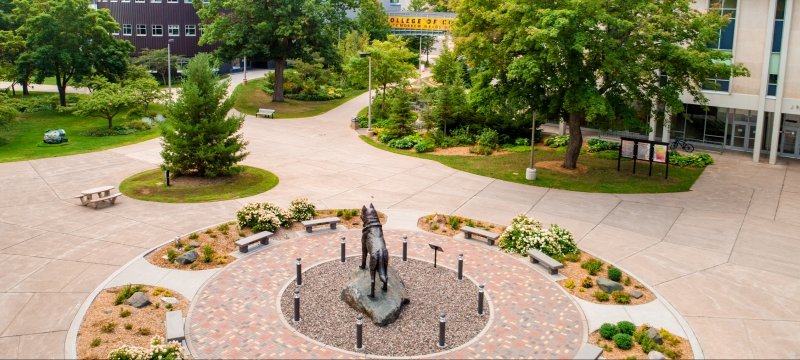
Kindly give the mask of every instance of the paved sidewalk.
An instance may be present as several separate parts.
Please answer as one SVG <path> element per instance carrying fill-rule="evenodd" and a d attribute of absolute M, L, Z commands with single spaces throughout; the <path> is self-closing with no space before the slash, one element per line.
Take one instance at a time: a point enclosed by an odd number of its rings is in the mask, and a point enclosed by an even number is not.
<path fill-rule="evenodd" d="M 796 358 L 800 353 L 800 345 L 795 336 L 800 330 L 800 197 L 800 162 L 783 160 L 780 165 L 753 164 L 747 155 L 729 152 L 715 157 L 717 163 L 706 170 L 690 192 L 671 194 L 612 195 L 571 192 L 514 184 L 461 172 L 434 162 L 383 152 L 362 142 L 348 126 L 353 115 L 368 103 L 365 94 L 324 115 L 305 119 L 268 119 L 248 117 L 243 129 L 251 154 L 244 163 L 274 171 L 281 183 L 269 192 L 245 199 L 198 204 L 169 204 L 144 202 L 122 197 L 116 206 L 95 211 L 75 204 L 72 196 L 87 186 L 117 184 L 130 175 L 159 165 L 159 140 L 83 155 L 0 164 L 0 357 L 63 357 L 66 330 L 81 303 L 95 287 L 118 268 L 148 248 L 193 229 L 232 219 L 236 210 L 249 201 L 273 201 L 285 207 L 292 198 L 307 196 L 323 208 L 360 206 L 371 201 L 378 208 L 456 214 L 507 224 L 513 216 L 524 212 L 547 223 L 556 222 L 575 233 L 581 247 L 618 264 L 653 286 L 687 319 L 695 332 L 707 358 L 755 357 Z"/>

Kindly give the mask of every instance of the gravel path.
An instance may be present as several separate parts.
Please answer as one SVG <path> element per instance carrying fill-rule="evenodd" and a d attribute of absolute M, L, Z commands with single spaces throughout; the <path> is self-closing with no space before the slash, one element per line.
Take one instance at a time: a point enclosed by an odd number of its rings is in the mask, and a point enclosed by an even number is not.
<path fill-rule="evenodd" d="M 476 336 L 484 328 L 489 317 L 489 307 L 486 303 L 484 315 L 477 315 L 478 286 L 468 279 L 459 281 L 454 271 L 440 267 L 434 268 L 432 263 L 410 259 L 405 263 L 398 257 L 392 257 L 389 264 L 398 271 L 405 284 L 410 303 L 406 305 L 398 320 L 386 327 L 378 327 L 365 317 L 363 333 L 365 352 L 372 355 L 395 356 L 411 356 L 428 354 L 447 350 L 460 346 Z M 355 318 L 358 313 L 339 298 L 353 271 L 358 271 L 361 257 L 349 257 L 344 265 L 338 261 L 327 262 L 304 271 L 301 292 L 301 322 L 297 324 L 292 323 L 294 283 L 282 294 L 281 309 L 286 320 L 304 335 L 326 344 L 345 350 L 353 351 L 355 344 Z M 447 314 L 446 347 L 438 348 L 438 316 L 443 312 Z"/>

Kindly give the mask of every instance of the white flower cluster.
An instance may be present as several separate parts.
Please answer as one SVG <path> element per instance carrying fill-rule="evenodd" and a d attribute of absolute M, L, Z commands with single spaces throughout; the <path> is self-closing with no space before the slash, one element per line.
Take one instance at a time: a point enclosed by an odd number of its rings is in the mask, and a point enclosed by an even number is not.
<path fill-rule="evenodd" d="M 290 213 L 274 204 L 265 202 L 266 203 L 250 203 L 237 212 L 237 217 L 240 227 L 250 227 L 254 232 L 269 231 L 275 232 L 279 226 L 289 226 L 292 221 L 292 217 Z"/>
<path fill-rule="evenodd" d="M 163 338 L 159 336 L 155 336 L 151 341 L 150 349 L 136 346 L 124 345 L 110 352 L 108 356 L 109 360 L 154 360 L 158 359 L 163 360 L 178 360 L 182 359 L 181 346 L 178 342 L 172 341 L 165 344 Z"/>
<path fill-rule="evenodd" d="M 534 248 L 552 257 L 559 257 L 568 254 L 576 253 L 578 250 L 572 234 L 567 230 L 553 223 L 548 230 L 543 230 L 540 222 L 521 214 L 513 219 L 510 226 L 505 229 L 499 240 L 498 246 L 507 251 L 525 255 L 528 249 Z"/>
<path fill-rule="evenodd" d="M 316 209 L 314 204 L 310 202 L 307 198 L 299 198 L 294 200 L 290 202 L 289 212 L 294 221 L 304 221 L 312 219 L 316 213 Z"/>

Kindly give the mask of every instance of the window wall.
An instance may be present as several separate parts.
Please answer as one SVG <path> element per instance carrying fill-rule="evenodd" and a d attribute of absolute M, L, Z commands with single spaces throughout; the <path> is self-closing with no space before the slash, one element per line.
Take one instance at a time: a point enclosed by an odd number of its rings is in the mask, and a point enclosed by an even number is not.
<path fill-rule="evenodd" d="M 729 22 L 724 28 L 720 30 L 720 35 L 716 43 L 709 44 L 710 48 L 716 49 L 732 53 L 733 49 L 737 12 L 737 0 L 709 0 L 709 12 L 715 11 L 729 18 Z M 724 76 L 727 74 L 721 74 L 716 78 L 712 78 L 708 79 L 706 84 L 702 85 L 704 89 L 709 90 L 728 92 L 730 91 L 730 76 Z"/>

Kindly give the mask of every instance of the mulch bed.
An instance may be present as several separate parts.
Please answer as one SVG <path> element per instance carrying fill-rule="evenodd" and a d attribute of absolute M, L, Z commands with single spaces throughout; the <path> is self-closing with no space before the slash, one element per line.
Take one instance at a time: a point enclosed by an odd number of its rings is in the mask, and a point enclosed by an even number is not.
<path fill-rule="evenodd" d="M 441 267 L 435 269 L 431 263 L 410 259 L 406 263 L 397 257 L 392 257 L 389 265 L 398 271 L 405 284 L 410 303 L 406 306 L 397 321 L 384 327 L 377 327 L 365 316 L 363 330 L 365 353 L 370 355 L 393 356 L 416 356 L 444 351 L 460 346 L 479 334 L 489 319 L 489 307 L 486 303 L 484 315 L 478 315 L 476 309 L 477 286 L 469 280 L 458 281 L 454 272 Z M 333 261 L 311 268 L 304 272 L 301 293 L 301 323 L 293 323 L 293 301 L 294 283 L 286 288 L 281 299 L 281 308 L 286 321 L 302 333 L 322 343 L 349 351 L 355 351 L 355 320 L 357 312 L 340 299 L 341 290 L 345 288 L 352 273 L 358 271 L 359 257 L 349 257 L 345 264 Z M 447 314 L 446 335 L 446 348 L 438 348 L 438 316 L 443 312 Z M 380 281 L 375 289 L 380 292 Z"/>
<path fill-rule="evenodd" d="M 339 217 L 341 221 L 337 226 L 341 225 L 349 229 L 362 228 L 362 222 L 360 216 L 360 209 L 327 209 L 325 210 L 316 210 L 316 214 L 313 219 L 317 219 L 331 217 Z M 293 231 L 304 231 L 305 227 L 299 222 L 295 222 L 288 230 Z M 387 217 L 384 213 L 378 211 L 378 215 L 381 223 L 385 225 Z"/>
<path fill-rule="evenodd" d="M 186 270 L 202 270 L 222 267 L 236 259 L 228 254 L 238 249 L 234 242 L 240 238 L 240 232 L 245 236 L 252 235 L 250 229 L 240 229 L 237 222 L 233 221 L 225 224 L 209 228 L 203 231 L 196 232 L 180 238 L 178 247 L 174 242 L 169 242 L 146 256 L 147 260 L 154 265 L 164 268 L 168 268 Z M 198 258 L 193 264 L 183 265 L 177 262 L 170 262 L 167 257 L 168 251 L 173 250 L 178 256 L 193 248 L 189 245 L 194 242 L 199 244 L 195 251 L 199 254 Z M 203 249 L 206 245 L 210 245 L 214 251 L 213 260 L 207 263 L 203 261 Z"/>
<path fill-rule="evenodd" d="M 160 298 L 170 296 L 175 297 L 180 302 L 172 306 L 172 310 L 181 310 L 185 317 L 189 307 L 189 301 L 175 291 L 151 286 L 142 286 L 152 304 L 139 309 L 124 304 L 120 305 L 114 305 L 115 298 L 122 287 L 111 288 L 103 290 L 95 299 L 87 311 L 79 330 L 77 344 L 77 356 L 82 359 L 107 359 L 109 352 L 124 345 L 128 345 L 149 348 L 153 336 L 165 336 L 165 323 L 167 308 Z M 100 344 L 93 347 L 91 342 L 96 338 L 100 338 Z M 129 316 L 122 318 L 121 314 L 122 310 L 131 312 Z M 158 295 L 154 295 L 155 289 L 160 289 Z"/>
<path fill-rule="evenodd" d="M 586 269 L 581 268 L 581 264 L 590 259 L 598 259 L 582 251 L 580 262 L 575 262 L 565 261 L 564 269 L 560 269 L 560 273 L 568 278 L 557 282 L 571 294 L 581 299 L 600 304 L 616 304 L 612 298 L 606 302 L 600 302 L 594 297 L 594 293 L 600 289 L 597 285 L 597 278 L 602 277 L 608 278 L 607 270 L 608 264 L 604 262 L 603 268 L 594 276 L 590 275 Z M 638 299 L 631 297 L 630 301 L 630 305 L 647 303 L 656 299 L 656 296 L 645 286 L 635 279 L 623 272 L 621 284 L 623 285 L 625 291 L 629 293 L 633 290 L 637 290 L 643 293 L 642 297 Z M 584 289 L 581 285 L 582 280 L 587 277 L 592 278 L 593 287 Z M 575 285 L 572 289 L 566 288 L 565 283 L 571 278 Z M 630 285 L 626 285 L 625 281 L 626 277 L 630 279 Z"/>
<path fill-rule="evenodd" d="M 450 224 L 450 218 L 456 218 L 459 224 L 459 228 L 462 226 L 469 226 L 489 231 L 496 234 L 501 234 L 506 227 L 487 222 L 458 216 L 451 216 L 439 214 L 434 214 L 420 217 L 417 226 L 421 229 L 425 231 L 440 235 L 453 236 L 457 234 L 459 230 L 453 228 Z"/>
<path fill-rule="evenodd" d="M 595 344 L 604 349 L 602 356 L 606 359 L 648 359 L 648 355 L 644 353 L 640 345 L 634 341 L 634 345 L 631 349 L 625 350 L 618 348 L 612 340 L 608 340 L 601 337 L 598 330 L 591 333 L 589 339 L 589 343 Z M 674 335 L 670 336 L 674 339 L 672 344 L 665 338 L 663 346 L 675 352 L 677 356 L 676 359 L 694 359 L 691 345 L 687 339 Z M 645 329 L 645 325 L 637 327 L 637 331 Z"/>

